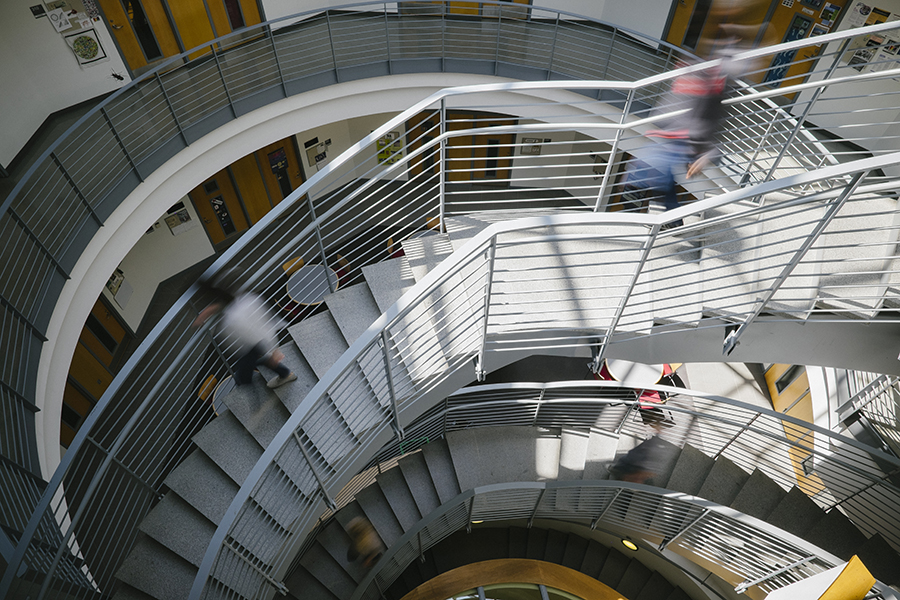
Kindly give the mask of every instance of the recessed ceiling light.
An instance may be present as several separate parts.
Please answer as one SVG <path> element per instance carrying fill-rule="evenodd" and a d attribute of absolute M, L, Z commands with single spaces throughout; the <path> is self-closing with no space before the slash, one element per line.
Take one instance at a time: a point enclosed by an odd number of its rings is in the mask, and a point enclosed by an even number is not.
<path fill-rule="evenodd" d="M 638 551 L 638 547 L 634 542 L 627 538 L 622 538 L 621 542 L 624 546 L 630 550 L 634 551 Z"/>

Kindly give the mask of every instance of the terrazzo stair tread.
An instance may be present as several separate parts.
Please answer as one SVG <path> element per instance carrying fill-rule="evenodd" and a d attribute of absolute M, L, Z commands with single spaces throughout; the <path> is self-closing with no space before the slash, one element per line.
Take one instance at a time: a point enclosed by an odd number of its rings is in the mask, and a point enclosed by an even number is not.
<path fill-rule="evenodd" d="M 604 330 L 610 326 L 620 303 L 621 296 L 631 284 L 642 252 L 640 241 L 633 239 L 635 228 L 604 227 L 602 231 L 605 237 L 593 239 L 561 239 L 538 243 L 518 245 L 499 244 L 497 248 L 493 275 L 490 331 L 494 333 L 532 330 L 536 327 L 555 329 L 585 328 L 593 330 Z M 544 228 L 508 235 L 510 243 L 520 236 L 548 235 L 576 236 L 583 232 L 569 227 L 564 229 Z M 652 326 L 652 313 L 641 313 L 618 325 L 624 331 L 644 331 Z M 584 235 L 597 235 L 598 227 L 585 229 Z M 540 315 L 541 321 L 537 324 L 532 315 Z"/>
<path fill-rule="evenodd" d="M 654 322 L 665 324 L 676 324 L 696 326 L 702 317 L 702 296 L 701 269 L 699 261 L 699 251 L 695 244 L 685 241 L 671 240 L 661 247 L 652 248 L 635 291 L 649 294 L 649 298 L 637 297 L 640 310 L 651 312 Z"/>
<path fill-rule="evenodd" d="M 278 387 L 273 390 L 285 406 L 289 413 L 293 413 L 312 388 L 318 383 L 319 379 L 294 343 L 290 342 L 279 348 L 285 356 L 283 363 L 298 377 L 295 381 Z M 271 376 L 277 376 L 275 372 L 271 372 Z M 268 371 L 267 367 L 260 367 Z"/>
<path fill-rule="evenodd" d="M 685 445 L 675 463 L 671 474 L 666 484 L 667 489 L 697 496 L 715 461 L 691 445 Z"/>
<path fill-rule="evenodd" d="M 560 564 L 574 570 L 580 570 L 582 562 L 587 551 L 589 540 L 578 535 L 573 534 L 569 534 L 567 538 L 565 550 L 562 560 Z"/>
<path fill-rule="evenodd" d="M 631 561 L 630 557 L 626 556 L 620 552 L 611 548 L 604 562 L 599 575 L 597 579 L 617 591 L 618 587 Z"/>
<path fill-rule="evenodd" d="M 167 493 L 147 515 L 139 525 L 139 530 L 192 564 L 199 568 L 208 545 L 216 530 L 216 525 L 205 517 L 175 493 Z"/>
<path fill-rule="evenodd" d="M 353 434 L 349 425 L 332 404 L 333 399 L 330 395 L 327 401 L 320 402 L 311 407 L 303 423 L 302 431 L 315 446 L 317 451 L 328 464 L 333 465 L 358 445 L 358 440 Z"/>
<path fill-rule="evenodd" d="M 646 483 L 658 487 L 665 488 L 668 484 L 676 464 L 681 452 L 681 448 L 661 436 L 656 435 L 641 442 L 642 444 L 651 446 L 652 450 L 648 457 L 650 461 L 649 467 L 653 474 Z"/>
<path fill-rule="evenodd" d="M 345 532 L 349 531 L 348 526 L 351 521 L 356 518 L 366 518 L 366 515 L 357 501 L 353 500 L 338 511 L 335 515 L 335 519 L 340 525 Z"/>
<path fill-rule="evenodd" d="M 567 535 L 560 531 L 553 529 L 549 529 L 544 554 L 543 560 L 549 562 L 556 564 L 561 564 L 565 555 L 567 541 Z"/>
<path fill-rule="evenodd" d="M 447 356 L 456 356 L 467 353 L 470 349 L 471 344 L 469 340 L 474 333 L 480 333 L 482 326 L 480 322 L 482 311 L 478 310 L 483 304 L 481 298 L 471 299 L 467 289 L 473 282 L 467 283 L 459 272 L 447 277 L 424 302 L 425 312 L 419 312 L 419 318 L 429 316 L 434 327 L 439 345 Z M 451 255 L 453 251 L 447 234 L 436 234 L 404 241 L 403 246 L 406 258 L 417 282 Z M 433 354 L 438 349 L 429 347 L 429 354 Z"/>
<path fill-rule="evenodd" d="M 290 595 L 295 597 L 299 600 L 343 600 L 344 597 L 340 597 L 336 596 L 315 577 L 311 574 L 302 566 L 298 566 L 290 572 L 288 576 L 283 582 Z"/>
<path fill-rule="evenodd" d="M 620 581 L 614 589 L 620 594 L 626 598 L 636 598 L 651 577 L 653 572 L 636 559 L 632 559 L 625 570 Z"/>
<path fill-rule="evenodd" d="M 585 464 L 582 476 L 582 480 L 608 480 L 609 474 L 607 466 L 614 460 L 619 436 L 613 433 L 592 429 L 589 436 L 585 457 Z"/>
<path fill-rule="evenodd" d="M 359 505 L 385 545 L 388 548 L 402 536 L 404 532 L 403 528 L 391 509 L 379 485 L 370 485 L 357 493 L 356 498 Z"/>
<path fill-rule="evenodd" d="M 404 457 L 398 462 L 398 466 L 406 481 L 418 509 L 421 515 L 427 515 L 435 509 L 439 507 L 441 503 L 428 469 L 423 452 L 415 452 Z"/>
<path fill-rule="evenodd" d="M 749 478 L 730 505 L 735 510 L 765 521 L 787 494 L 785 490 L 758 469 L 754 469 Z"/>
<path fill-rule="evenodd" d="M 727 457 L 720 456 L 714 463 L 697 494 L 703 498 L 724 506 L 730 506 L 750 476 Z"/>
<path fill-rule="evenodd" d="M 308 469 L 308 465 L 303 464 L 304 472 L 287 474 L 284 467 L 286 460 L 282 455 L 277 462 L 277 471 L 275 466 L 271 466 L 267 477 L 263 478 L 256 486 L 251 497 L 253 501 L 282 527 L 289 528 L 296 517 L 297 506 L 295 502 L 284 502 L 284 496 L 288 494 L 295 495 L 298 487 L 307 498 L 318 498 L 318 485 L 313 474 Z"/>
<path fill-rule="evenodd" d="M 355 582 L 359 583 L 364 578 L 368 571 L 360 561 L 347 561 L 347 554 L 352 542 L 351 538 L 339 523 L 335 519 L 326 525 L 317 536 L 316 541 L 331 557 Z"/>
<path fill-rule="evenodd" d="M 691 596 L 686 592 L 679 587 L 675 587 L 664 600 L 692 600 Z"/>
<path fill-rule="evenodd" d="M 590 438 L 590 431 L 563 428 L 561 433 L 560 442 L 559 463 L 557 479 L 562 481 L 582 479 L 585 467 L 586 456 Z"/>
<path fill-rule="evenodd" d="M 182 600 L 189 595 L 197 570 L 193 565 L 148 536 L 139 533 L 132 549 L 115 574 L 116 579 L 124 582 L 128 585 L 159 600 Z M 159 574 L 165 573 L 164 577 Z"/>
<path fill-rule="evenodd" d="M 154 597 L 134 588 L 127 584 L 119 580 L 111 597 L 115 600 L 154 600 Z"/>
<path fill-rule="evenodd" d="M 300 559 L 300 565 L 323 586 L 338 598 L 349 598 L 357 588 L 357 582 L 350 575 L 321 544 L 315 541 Z"/>
<path fill-rule="evenodd" d="M 856 554 L 876 579 L 890 585 L 900 585 L 900 556 L 880 534 L 876 533 L 865 541 L 857 550 Z"/>
<path fill-rule="evenodd" d="M 225 397 L 225 402 L 229 409 L 237 418 L 246 430 L 254 437 L 261 447 L 266 448 L 290 416 L 289 412 L 275 393 L 267 387 L 264 378 L 258 373 L 254 373 L 250 383 L 236 387 Z"/>
<path fill-rule="evenodd" d="M 197 434 L 192 438 L 193 442 L 227 474 L 237 484 L 242 484 L 262 454 L 264 449 L 244 427 L 231 410 L 221 414 L 210 422 Z"/>
<path fill-rule="evenodd" d="M 529 528 L 526 546 L 526 553 L 525 558 L 535 560 L 543 560 L 547 544 L 548 530 L 535 528 Z"/>
<path fill-rule="evenodd" d="M 446 231 L 454 251 L 458 250 L 474 237 L 480 232 L 488 227 L 488 223 L 470 216 L 461 215 L 445 219 L 445 225 Z"/>
<path fill-rule="evenodd" d="M 526 558 L 527 548 L 528 530 L 520 527 L 510 527 L 508 530 L 508 558 Z"/>
<path fill-rule="evenodd" d="M 430 319 L 430 314 L 423 308 L 414 308 L 394 326 L 389 329 L 390 336 L 409 375 L 414 380 L 419 380 L 431 373 L 443 371 L 447 365 L 443 351 L 433 328 L 427 327 L 417 328 L 415 337 L 406 333 L 406 328 L 425 319 Z M 367 284 L 379 310 L 384 314 L 407 291 L 416 283 L 406 257 L 364 267 L 363 271 Z"/>
<path fill-rule="evenodd" d="M 659 572 L 653 572 L 647 580 L 637 595 L 633 597 L 636 600 L 661 600 L 667 598 L 675 589 L 672 584 L 665 579 Z M 619 591 L 628 598 L 632 596 L 627 596 L 624 591 Z"/>
<path fill-rule="evenodd" d="M 325 302 L 335 322 L 348 345 L 352 345 L 382 314 L 366 284 L 361 283 L 340 290 L 326 297 Z M 383 352 L 377 344 L 358 359 L 359 366 L 384 407 L 391 404 L 390 390 L 384 367 Z M 391 371 L 395 393 L 401 397 L 409 395 L 414 392 L 412 382 L 404 365 L 391 353 Z"/>
<path fill-rule="evenodd" d="M 820 279 L 819 301 L 826 307 L 849 310 L 863 316 L 871 316 L 871 310 L 879 306 L 882 287 L 882 273 L 892 263 L 886 249 L 890 248 L 896 253 L 897 230 L 898 218 L 896 201 L 888 198 L 868 198 L 864 201 L 847 201 L 813 246 L 813 250 L 823 249 L 823 259 L 828 266 Z M 880 226 L 872 226 L 872 212 L 878 212 Z M 894 212 L 893 224 L 885 223 L 884 214 Z"/>
<path fill-rule="evenodd" d="M 589 540 L 579 571 L 595 579 L 598 579 L 611 549 L 593 540 Z"/>
<path fill-rule="evenodd" d="M 417 506 L 412 493 L 401 470 L 395 467 L 387 470 L 376 476 L 376 482 L 380 487 L 390 507 L 394 513 L 404 532 L 413 528 L 422 516 Z"/>
<path fill-rule="evenodd" d="M 460 489 L 465 490 L 487 484 L 555 479 L 559 463 L 559 453 L 560 441 L 558 437 L 543 434 L 538 428 L 524 427 L 492 427 L 454 431 L 446 435 Z"/>
<path fill-rule="evenodd" d="M 329 370 L 348 348 L 348 346 L 330 312 L 326 311 L 308 318 L 289 328 L 289 332 L 301 352 L 318 378 L 322 379 Z M 358 392 L 367 389 L 371 394 L 372 404 L 375 404 L 375 397 L 359 366 L 355 364 L 345 373 L 340 384 L 330 391 L 330 397 L 354 434 L 359 434 L 376 424 L 380 419 L 371 406 L 362 402 Z"/>
<path fill-rule="evenodd" d="M 842 513 L 835 508 L 825 513 L 824 517 L 816 522 L 804 535 L 804 539 L 845 560 L 849 560 L 866 541 L 865 535 Z"/>
<path fill-rule="evenodd" d="M 242 512 L 239 525 L 232 529 L 229 533 L 234 545 L 239 546 L 245 553 L 249 552 L 257 559 L 265 563 L 275 559 L 290 529 L 291 521 L 285 525 L 285 520 L 278 521 L 257 503 L 248 503 L 254 510 L 246 510 Z M 294 516 L 297 514 L 295 509 Z"/>
<path fill-rule="evenodd" d="M 816 522 L 823 518 L 825 513 L 817 504 L 795 485 L 789 491 L 768 517 L 767 521 L 774 526 L 785 530 L 797 536 L 801 537 L 814 526 Z"/>
<path fill-rule="evenodd" d="M 446 439 L 441 439 L 423 446 L 422 451 L 437 494 L 442 504 L 452 499 L 461 492 L 460 486 L 453 463 L 452 457 Z"/>
<path fill-rule="evenodd" d="M 239 490 L 239 486 L 207 456 L 201 451 L 195 450 L 166 477 L 164 484 L 213 523 L 218 523 L 224 516 L 233 498 Z"/>

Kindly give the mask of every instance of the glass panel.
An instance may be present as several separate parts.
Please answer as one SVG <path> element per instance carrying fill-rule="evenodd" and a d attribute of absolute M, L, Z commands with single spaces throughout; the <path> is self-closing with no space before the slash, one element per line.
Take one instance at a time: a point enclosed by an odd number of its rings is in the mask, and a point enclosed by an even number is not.
<path fill-rule="evenodd" d="M 224 0 L 232 30 L 235 30 L 244 27 L 245 25 L 238 0 Z"/>
<path fill-rule="evenodd" d="M 147 19 L 142 6 L 139 0 L 123 0 L 123 4 L 136 36 L 139 42 L 147 60 L 151 61 L 162 57 L 162 54 L 157 43 L 150 24 Z"/>

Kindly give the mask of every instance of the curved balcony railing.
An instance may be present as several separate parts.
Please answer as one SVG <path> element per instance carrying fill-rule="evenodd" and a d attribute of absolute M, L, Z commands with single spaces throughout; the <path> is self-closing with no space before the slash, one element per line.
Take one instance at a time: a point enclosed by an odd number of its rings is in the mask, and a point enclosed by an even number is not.
<path fill-rule="evenodd" d="M 792 118 L 765 101 L 783 89 L 742 95 L 731 102 L 735 117 L 753 118 L 761 143 L 787 131 L 789 168 L 804 173 L 740 190 L 741 172 L 732 165 L 762 165 L 736 145 L 727 152 L 723 170 L 712 173 L 706 190 L 732 192 L 659 216 L 637 214 L 560 216 L 509 227 L 495 225 L 494 234 L 479 234 L 464 253 L 444 264 L 358 342 L 308 397 L 282 433 L 296 431 L 323 468 L 337 456 L 343 464 L 322 481 L 334 492 L 402 425 L 426 407 L 415 401 L 440 392 L 449 374 L 478 358 L 482 369 L 490 368 L 491 357 L 564 348 L 606 348 L 615 332 L 638 333 L 626 324 L 649 323 L 665 314 L 664 322 L 684 327 L 699 312 L 687 296 L 658 303 L 641 277 L 654 277 L 655 291 L 679 289 L 684 283 L 664 268 L 665 255 L 682 254 L 681 245 L 726 236 L 728 243 L 745 242 L 750 246 L 727 250 L 746 289 L 736 290 L 728 266 L 707 258 L 713 274 L 707 293 L 718 302 L 715 309 L 743 324 L 731 337 L 732 343 L 767 310 L 789 320 L 847 313 L 842 319 L 884 320 L 884 299 L 893 269 L 875 268 L 871 307 L 842 291 L 840 270 L 830 271 L 828 253 L 861 246 L 846 235 L 871 231 L 853 219 L 895 214 L 885 196 L 897 184 L 874 170 L 895 166 L 900 157 L 888 154 L 818 170 L 801 152 L 816 149 Z M 447 148 L 453 140 L 480 135 L 478 120 L 463 129 L 447 118 L 447 109 L 470 108 L 517 115 L 521 123 L 491 126 L 491 133 L 565 132 L 571 144 L 540 164 L 519 163 L 514 153 L 493 169 L 510 171 L 500 178 L 524 198 L 542 198 L 531 206 L 592 212 L 613 196 L 613 169 L 622 161 L 615 150 L 639 139 L 637 132 L 654 119 L 615 108 L 615 102 L 635 106 L 635 98 L 656 98 L 660 86 L 675 74 L 653 76 L 634 84 L 574 82 L 535 84 L 515 83 L 457 89 L 437 94 L 396 117 L 325 167 L 266 217 L 223 256 L 210 271 L 227 268 L 248 274 L 243 285 L 261 293 L 291 320 L 305 316 L 289 303 L 276 268 L 291 256 L 307 256 L 339 269 L 337 254 L 357 267 L 390 257 L 389 247 L 424 226 L 433 217 L 509 207 L 512 194 L 480 207 L 465 203 L 472 191 L 454 181 Z M 118 559 L 133 543 L 135 528 L 158 496 L 164 476 L 186 455 L 193 434 L 214 416 L 196 397 L 206 374 L 227 375 L 228 340 L 194 336 L 189 326 L 202 299 L 193 289 L 176 304 L 125 367 L 81 429 L 24 530 L 12 564 L 23 564 L 43 574 L 44 589 L 62 572 L 84 573 L 80 565 L 89 564 L 91 585 L 105 590 L 112 582 Z M 487 337 L 495 317 L 485 279 L 484 249 L 507 247 L 502 235 L 535 227 L 591 227 L 608 226 L 593 239 L 645 249 L 624 259 L 598 253 L 594 265 L 623 264 L 628 274 L 602 302 L 613 301 L 589 334 L 563 335 L 561 340 L 522 337 L 517 346 Z M 327 397 L 343 370 L 365 353 L 380 355 L 383 334 L 391 362 L 409 347 L 421 351 L 423 388 L 396 389 L 397 413 L 379 403 L 359 410 L 374 425 L 350 444 L 336 438 L 319 449 L 304 432 L 329 411 Z M 455 294 L 474 294 L 475 304 L 441 324 L 439 335 L 453 340 L 451 358 L 439 357 L 433 331 L 417 311 L 441 296 L 437 286 L 452 273 L 464 281 Z M 378 140 L 425 110 L 435 120 L 431 130 L 406 135 L 406 152 L 397 162 L 384 165 L 376 161 Z M 306 506 L 290 542 L 295 543 L 317 518 L 319 491 L 294 490 L 297 506 Z M 893 256 L 892 225 L 882 228 L 886 239 L 865 244 L 879 257 Z M 674 232 L 659 232 L 662 225 L 691 215 L 705 219 Z M 554 99 L 572 90 L 611 102 Z M 769 242 L 773 236 L 790 232 L 793 250 Z M 822 275 L 832 276 L 827 304 L 820 297 Z M 562 279 L 550 269 L 540 277 L 554 285 Z M 766 172 L 782 174 L 777 163 L 769 157 Z M 344 284 L 362 279 L 352 268 Z M 595 156 L 607 158 L 598 176 Z M 259 478 L 269 462 L 261 462 L 253 476 Z M 486 165 L 467 171 L 483 173 L 492 169 Z M 11 585 L 12 568 L 0 585 Z M 241 490 L 241 501 L 249 496 L 252 486 Z M 813 286 L 809 269 L 820 275 Z"/>

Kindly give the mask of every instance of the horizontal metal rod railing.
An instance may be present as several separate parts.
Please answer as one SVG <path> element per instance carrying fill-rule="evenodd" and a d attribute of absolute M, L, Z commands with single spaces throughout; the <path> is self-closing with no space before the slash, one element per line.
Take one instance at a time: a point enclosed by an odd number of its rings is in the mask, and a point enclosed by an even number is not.
<path fill-rule="evenodd" d="M 555 121 L 558 128 L 574 135 L 584 135 L 579 128 L 607 129 L 609 121 L 620 122 L 622 114 L 615 112 L 615 104 L 628 94 L 654 99 L 661 91 L 649 88 L 677 75 L 671 74 L 639 83 L 578 82 L 518 83 L 462 88 L 437 94 L 402 113 L 335 159 L 259 222 L 253 232 L 240 240 L 210 269 L 233 268 L 253 274 L 244 281 L 246 286 L 260 292 L 292 320 L 304 317 L 303 311 L 288 302 L 275 267 L 291 256 L 305 256 L 339 269 L 338 254 L 358 266 L 389 258 L 389 247 L 415 232 L 434 216 L 480 211 L 486 208 L 452 204 L 468 192 L 460 188 L 444 168 L 452 157 L 454 133 L 446 121 L 441 136 L 406 133 L 406 148 L 411 149 L 398 162 L 385 166 L 370 158 L 357 165 L 353 160 L 373 152 L 378 140 L 424 110 L 438 122 L 444 113 L 437 104 L 450 103 L 451 108 L 502 109 L 519 116 L 530 114 L 538 120 Z M 153 361 L 166 360 L 171 347 L 178 347 L 191 335 L 187 325 L 193 318 L 192 302 L 203 302 L 192 289 L 159 325 L 115 381 L 84 426 L 100 448 L 109 448 L 122 433 L 121 411 L 139 406 L 154 417 L 144 435 L 119 445 L 125 454 L 120 464 L 127 465 L 129 482 L 137 473 L 137 485 L 157 490 L 166 473 L 178 463 L 189 447 L 190 434 L 213 416 L 197 409 L 195 400 L 202 378 L 197 380 L 197 373 L 227 373 L 228 340 L 208 345 L 167 384 L 162 394 L 151 394 L 146 384 L 159 378 Z M 820 202 L 833 202 L 846 185 L 848 176 L 890 166 L 898 162 L 894 156 L 882 156 L 791 178 L 729 193 L 717 200 L 706 200 L 659 218 L 645 215 L 609 214 L 603 222 L 611 226 L 632 228 L 633 233 L 604 234 L 609 243 L 627 245 L 645 237 L 646 228 L 692 215 L 707 219 L 708 231 L 696 224 L 684 227 L 685 241 L 706 239 L 716 232 L 727 235 L 751 228 L 739 221 L 749 217 L 756 225 L 787 218 L 778 211 L 803 205 L 807 215 L 819 210 Z M 410 351 L 422 352 L 412 371 L 417 379 L 438 372 L 448 373 L 469 364 L 485 341 L 472 334 L 493 323 L 477 313 L 450 314 L 437 325 L 442 339 L 452 339 L 449 368 L 443 372 L 437 368 L 446 361 L 442 344 L 427 333 L 432 326 L 415 313 L 419 308 L 427 310 L 438 302 L 468 302 L 467 294 L 483 291 L 483 272 L 474 274 L 466 269 L 484 269 L 472 256 L 470 264 L 455 263 L 454 271 L 442 271 L 442 278 L 455 271 L 468 283 L 449 296 L 424 301 L 401 316 L 408 318 L 414 327 L 399 326 L 391 335 L 390 360 L 402 362 L 401 355 Z M 765 102 L 766 92 L 732 103 L 736 115 L 751 116 L 761 138 L 776 147 L 802 124 L 788 118 L 781 109 Z M 850 319 L 862 312 L 870 319 L 880 317 L 881 305 L 860 308 L 838 293 L 832 305 L 823 310 L 806 298 L 814 289 L 802 280 L 788 278 L 784 281 L 799 284 L 775 291 L 789 290 L 807 305 L 796 308 L 797 297 L 787 297 L 787 318 L 795 318 L 798 314 L 846 312 Z M 69 450 L 74 456 L 45 497 L 63 492 L 77 498 L 82 492 L 82 476 L 94 458 L 78 444 Z M 616 91 L 605 105 L 588 98 L 596 114 L 590 121 L 571 121 L 572 109 L 581 111 L 585 108 L 572 100 L 546 103 L 541 94 L 571 91 L 594 91 L 597 98 Z M 547 207 L 564 197 L 572 210 L 591 210 L 599 196 L 596 183 L 588 192 L 579 192 L 578 179 L 593 178 L 594 172 L 566 184 L 566 194 L 552 197 L 553 202 L 533 203 L 537 207 Z M 724 264 L 710 270 L 714 288 L 721 291 L 719 310 L 747 318 L 754 312 L 729 306 L 744 301 L 728 291 L 732 286 Z M 596 344 L 595 335 L 563 336 L 557 340 L 523 338 L 517 347 L 505 347 L 521 351 Z M 868 200 L 877 201 L 896 186 L 892 180 L 869 176 L 850 199 L 858 207 Z M 819 147 L 801 134 L 784 155 L 797 162 L 790 167 L 804 172 L 819 168 L 820 162 L 804 162 L 804 150 Z M 356 415 L 365 421 L 383 413 L 389 417 L 380 427 L 361 437 L 361 448 L 392 428 L 391 411 L 379 405 Z M 633 311 L 619 314 L 624 330 L 637 319 L 659 314 L 645 305 L 652 300 L 638 293 L 632 300 Z M 320 448 L 305 431 L 297 437 L 326 473 L 335 449 Z M 645 272 L 658 274 L 653 280 L 672 290 L 681 287 L 676 275 L 670 274 L 652 254 Z M 95 579 L 109 582 L 116 564 L 109 552 L 86 561 L 96 567 Z M 115 508 L 97 505 L 75 538 L 99 535 L 90 531 L 103 522 L 103 511 Z M 668 233 L 659 236 L 655 249 L 677 256 L 685 253 L 680 241 Z M 713 189 L 736 189 L 740 173 L 733 168 L 731 173 L 712 174 Z M 756 265 L 759 259 L 749 257 L 763 247 L 751 232 L 737 236 L 751 244 L 737 264 Z M 596 300 L 623 300 L 614 290 L 623 288 L 617 283 L 611 292 L 601 290 L 607 286 L 590 285 L 586 292 Z M 636 142 L 639 135 L 631 130 L 632 120 L 641 119 L 648 124 L 653 121 L 639 109 L 618 130 L 630 132 L 620 140 Z M 776 206 L 759 205 L 758 198 L 777 192 L 792 194 L 793 200 Z M 582 151 L 562 153 L 567 158 L 597 156 L 596 137 L 588 136 Z M 752 164 L 760 157 L 734 158 L 746 149 L 736 143 L 726 154 L 729 165 Z M 181 410 L 191 415 L 180 435 L 167 437 L 168 447 L 158 442 L 172 431 L 170 420 L 181 419 Z M 376 390 L 385 399 L 386 394 L 410 403 L 411 383 L 403 382 L 389 395 L 385 389 Z M 715 217 L 704 213 L 719 211 L 735 202 L 749 202 L 730 217 Z M 665 318 L 683 322 L 692 304 L 671 307 Z M 43 505 L 65 523 L 66 501 L 57 498 L 51 508 L 49 501 Z M 503 171 L 506 161 L 520 158 L 500 156 L 495 166 L 471 167 L 473 172 Z M 527 101 L 496 101 L 483 94 L 528 94 Z M 416 392 L 422 394 L 441 389 L 442 374 Z M 872 285 L 872 298 L 882 299 L 890 280 Z M 608 151 L 603 173 L 611 173 L 621 162 Z M 774 277 L 753 270 L 754 286 L 774 282 Z M 794 229 L 796 238 L 804 237 L 803 224 L 783 224 L 778 232 Z M 887 258 L 892 227 L 888 225 L 881 253 Z M 325 477 L 328 486 L 348 475 L 343 472 Z M 536 101 L 555 113 L 535 112 L 529 108 Z M 610 263 L 628 265 L 613 253 L 603 258 Z M 830 249 L 858 246 L 838 239 Z M 539 185 L 522 188 L 539 199 Z M 489 356 L 505 348 L 489 345 L 486 352 Z M 426 167 L 429 156 L 441 177 Z M 352 268 L 347 283 L 361 280 Z M 134 508 L 133 521 L 140 521 L 142 508 Z M 881 206 L 868 214 L 892 214 Z M 576 222 L 562 220 L 552 224 L 573 227 Z M 611 331 L 600 335 L 602 344 L 608 343 Z M 817 257 L 829 249 L 812 247 Z M 796 262 L 805 275 L 808 264 Z M 358 449 L 352 455 L 360 459 L 365 453 Z M 636 279 L 635 290 L 642 290 L 642 281 Z M 572 164 L 557 162 L 555 166 L 569 168 Z M 549 278 L 550 285 L 559 285 L 559 279 Z M 357 207 L 358 212 L 348 214 L 347 207 Z M 784 300 L 784 293 L 772 297 L 776 301 Z M 511 184 L 511 177 L 494 177 Z M 887 275 L 894 271 L 890 269 L 875 270 Z M 782 272 L 793 261 L 782 262 Z M 32 524 L 45 517 L 35 514 Z M 812 192 L 819 194 L 805 198 L 800 195 Z M 223 354 L 216 353 L 216 346 L 225 350 Z M 110 472 L 109 486 L 116 481 Z M 20 547 L 17 560 L 26 552 Z M 766 137 L 776 130 L 779 137 Z M 123 538 L 122 545 L 126 548 L 130 542 Z M 532 179 L 547 180 L 539 175 Z M 840 287 L 838 280 L 831 287 Z"/>

